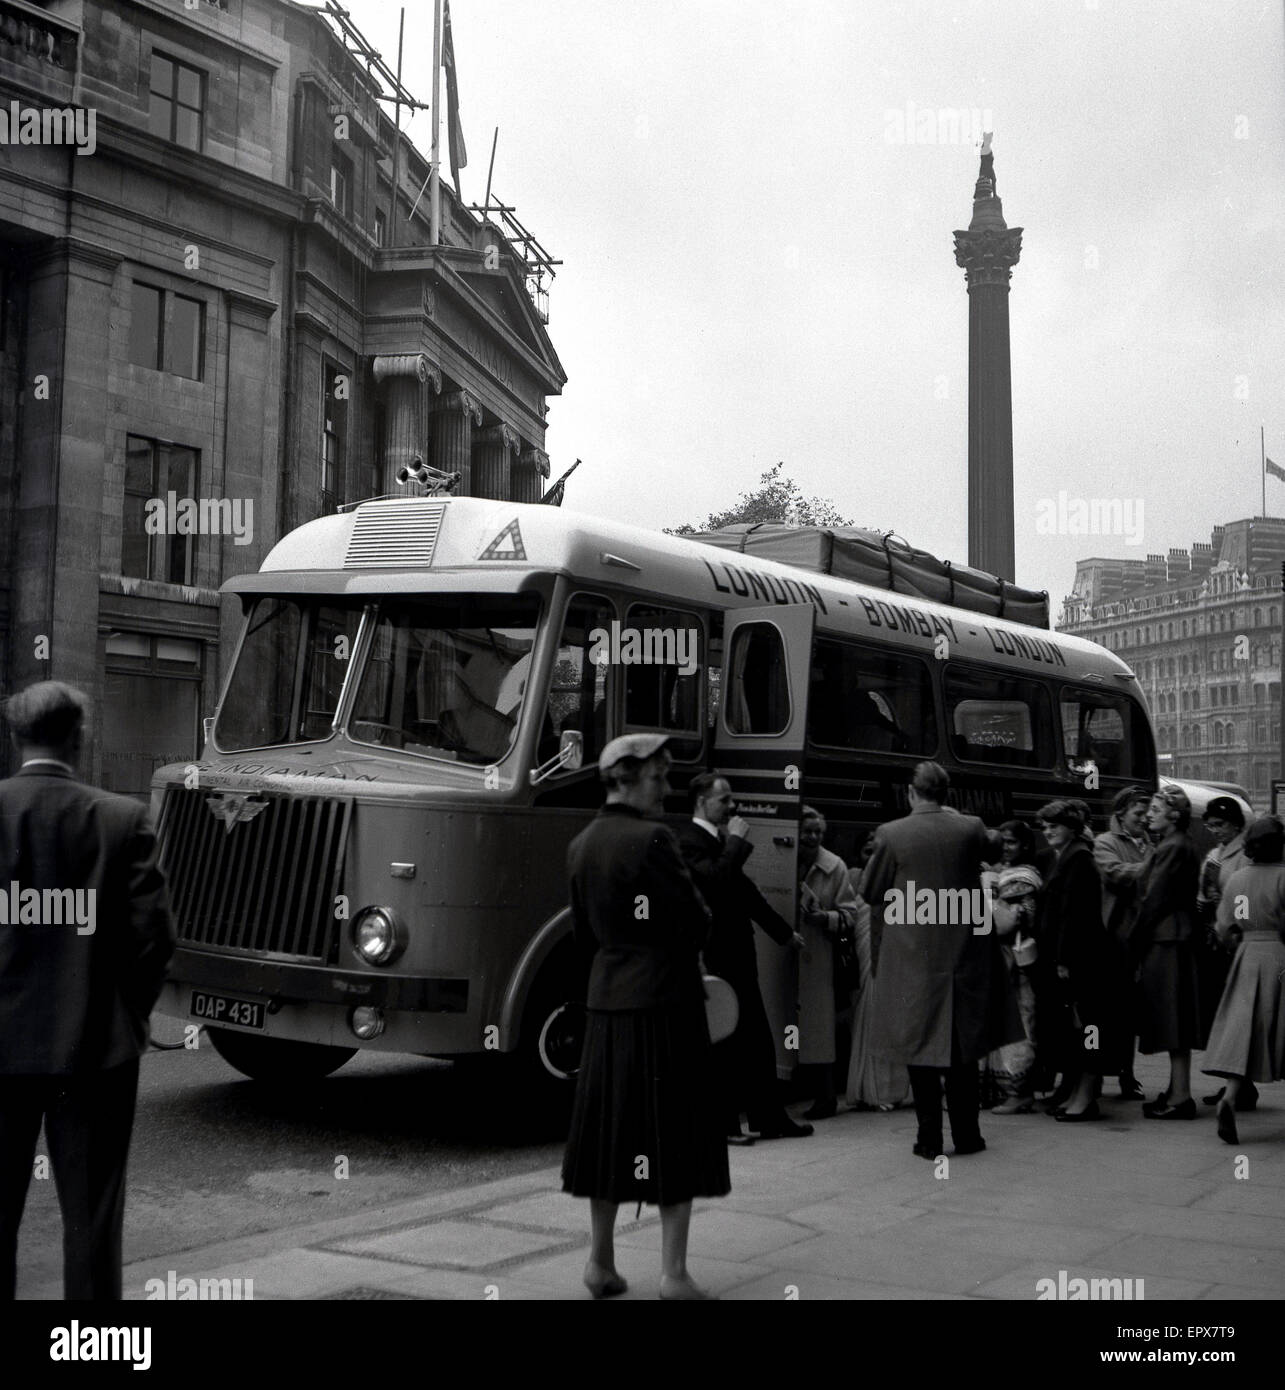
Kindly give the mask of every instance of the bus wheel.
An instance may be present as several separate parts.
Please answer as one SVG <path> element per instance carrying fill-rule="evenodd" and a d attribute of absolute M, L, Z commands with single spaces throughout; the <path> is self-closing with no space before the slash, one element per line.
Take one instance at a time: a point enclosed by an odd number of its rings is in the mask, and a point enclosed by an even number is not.
<path fill-rule="evenodd" d="M 260 1037 L 217 1028 L 207 1028 L 210 1041 L 220 1056 L 238 1071 L 254 1079 L 268 1081 L 285 1081 L 320 1078 L 329 1075 L 355 1055 L 357 1049 L 306 1043 L 292 1040 Z"/>
<path fill-rule="evenodd" d="M 573 1084 L 579 1070 L 584 1037 L 585 1011 L 583 1004 L 572 1001 L 564 1001 L 545 1014 L 536 1043 L 536 1055 L 545 1072 L 557 1082 Z"/>
<path fill-rule="evenodd" d="M 585 1026 L 584 987 L 576 988 L 570 970 L 546 966 L 528 1002 L 522 1026 L 520 1050 L 531 1081 L 547 1094 L 572 1094 L 580 1066 Z"/>

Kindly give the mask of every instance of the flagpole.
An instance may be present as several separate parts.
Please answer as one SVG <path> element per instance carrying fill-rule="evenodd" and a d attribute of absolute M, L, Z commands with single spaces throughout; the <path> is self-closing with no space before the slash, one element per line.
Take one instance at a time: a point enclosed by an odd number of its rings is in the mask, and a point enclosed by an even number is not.
<path fill-rule="evenodd" d="M 430 175 L 430 198 L 431 244 L 435 246 L 440 244 L 441 220 L 439 159 L 440 151 L 439 91 L 440 87 L 442 0 L 434 0 L 433 76 L 431 106 L 432 133 Z"/>
<path fill-rule="evenodd" d="M 399 187 L 399 171 L 401 135 L 400 125 L 401 109 L 403 41 L 405 7 L 400 10 L 398 54 L 396 78 L 395 130 L 393 150 L 392 188 L 389 225 L 389 245 L 394 248 L 397 244 L 397 218 Z"/>
<path fill-rule="evenodd" d="M 1262 513 L 1265 519 L 1267 515 L 1265 499 L 1266 462 L 1265 453 L 1265 426 L 1260 424 L 1260 465 L 1262 489 L 1263 511 Z"/>

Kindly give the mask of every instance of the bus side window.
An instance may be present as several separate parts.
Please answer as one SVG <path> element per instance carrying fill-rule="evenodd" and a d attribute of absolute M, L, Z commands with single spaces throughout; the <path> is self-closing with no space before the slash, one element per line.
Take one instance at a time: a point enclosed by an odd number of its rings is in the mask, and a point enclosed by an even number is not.
<path fill-rule="evenodd" d="M 724 700 L 726 726 L 734 734 L 775 735 L 784 732 L 789 725 L 791 708 L 787 662 L 781 633 L 772 623 L 748 622 L 735 629 L 727 667 L 728 677 Z"/>
<path fill-rule="evenodd" d="M 669 733 L 672 756 L 680 760 L 700 757 L 705 742 L 701 723 L 704 654 L 703 628 L 696 614 L 650 604 L 632 604 L 619 636 L 619 651 L 612 654 L 622 667 L 625 690 L 625 726 Z"/>
<path fill-rule="evenodd" d="M 1045 686 L 1037 682 L 979 669 L 975 670 L 952 664 L 945 673 L 944 690 L 951 744 L 955 757 L 965 761 L 1017 767 L 1051 768 L 1055 762 L 1049 694 Z"/>
<path fill-rule="evenodd" d="M 849 643 L 820 638 L 816 643 L 811 675 L 808 718 L 810 738 L 816 745 L 872 752 L 889 752 L 928 756 L 936 751 L 937 738 L 932 684 L 926 664 L 918 658 L 868 649 Z"/>
<path fill-rule="evenodd" d="M 1092 764 L 1104 776 L 1136 777 L 1149 774 L 1150 769 L 1137 767 L 1134 762 L 1147 763 L 1147 759 L 1133 730 L 1132 702 L 1125 697 L 1102 692 L 1062 688 L 1060 702 L 1064 752 L 1069 772 L 1084 776 Z"/>
<path fill-rule="evenodd" d="M 615 613 L 608 600 L 588 594 L 575 594 L 569 602 L 551 678 L 549 693 L 541 726 L 536 756 L 537 766 L 558 752 L 563 731 L 578 730 L 584 738 L 583 766 L 593 766 L 608 738 L 609 638 Z"/>

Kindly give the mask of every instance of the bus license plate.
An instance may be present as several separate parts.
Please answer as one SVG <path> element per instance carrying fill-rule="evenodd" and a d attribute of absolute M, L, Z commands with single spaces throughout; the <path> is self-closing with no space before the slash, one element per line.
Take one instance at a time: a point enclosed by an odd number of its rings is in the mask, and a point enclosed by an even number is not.
<path fill-rule="evenodd" d="M 190 1014 L 212 1024 L 225 1023 L 262 1031 L 264 1027 L 264 1005 L 262 1001 L 249 1002 L 209 993 L 193 991 Z"/>

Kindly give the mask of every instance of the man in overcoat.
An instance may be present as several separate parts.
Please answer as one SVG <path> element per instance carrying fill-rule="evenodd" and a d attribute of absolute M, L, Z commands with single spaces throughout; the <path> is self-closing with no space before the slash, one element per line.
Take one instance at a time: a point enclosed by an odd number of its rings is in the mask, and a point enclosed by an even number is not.
<path fill-rule="evenodd" d="M 871 909 L 874 982 L 872 1044 L 874 1051 L 907 1065 L 919 1121 L 914 1153 L 930 1160 L 942 1152 L 941 1093 L 943 1076 L 956 1154 L 971 1154 L 986 1148 L 978 1126 L 978 1060 L 995 1048 L 1024 1037 L 1015 999 L 1008 986 L 1000 950 L 988 916 L 967 909 L 978 905 L 982 864 L 999 856 L 999 839 L 979 819 L 943 806 L 950 779 L 941 765 L 927 761 L 916 766 L 909 792 L 910 814 L 878 828 L 862 892 Z"/>
<path fill-rule="evenodd" d="M 682 856 L 713 917 L 703 956 L 707 970 L 727 980 L 737 994 L 739 1012 L 736 1030 L 714 1048 L 726 1105 L 729 1143 L 753 1142 L 741 1132 L 740 1115 L 744 1106 L 750 1129 L 764 1138 L 807 1137 L 813 1128 L 793 1121 L 780 1101 L 775 1048 L 759 985 L 754 930 L 756 922 L 775 943 L 801 948 L 803 938 L 774 910 L 743 869 L 752 851 L 746 822 L 736 814 L 729 782 L 714 771 L 695 776 L 689 788 L 693 817 L 674 828 Z"/>
<path fill-rule="evenodd" d="M 17 1239 L 42 1119 L 64 1222 L 64 1289 L 66 1299 L 120 1299 L 122 1288 L 122 1233 L 126 1173 L 141 1055 L 148 1045 L 147 1023 L 176 940 L 147 809 L 131 798 L 88 787 L 76 777 L 88 701 L 80 691 L 58 682 L 40 682 L 10 698 L 4 710 L 22 763 L 16 775 L 0 783 L 0 880 L 10 905 L 0 916 L 0 1301 L 15 1298 Z M 14 884 L 23 908 L 13 920 Z"/>

